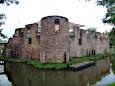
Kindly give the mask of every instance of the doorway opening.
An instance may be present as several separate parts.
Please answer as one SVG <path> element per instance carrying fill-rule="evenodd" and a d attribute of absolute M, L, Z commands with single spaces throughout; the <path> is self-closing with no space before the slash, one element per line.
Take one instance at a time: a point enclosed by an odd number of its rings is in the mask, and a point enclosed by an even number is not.
<path fill-rule="evenodd" d="M 67 59 L 66 53 L 64 53 L 64 63 L 68 62 L 66 61 Z"/>

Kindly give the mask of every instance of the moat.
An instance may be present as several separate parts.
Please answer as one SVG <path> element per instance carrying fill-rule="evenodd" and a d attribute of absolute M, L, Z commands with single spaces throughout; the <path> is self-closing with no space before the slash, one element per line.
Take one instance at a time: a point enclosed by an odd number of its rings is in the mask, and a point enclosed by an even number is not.
<path fill-rule="evenodd" d="M 0 86 L 90 86 L 92 85 L 97 86 L 104 85 L 108 83 L 115 82 L 115 74 L 112 72 L 115 71 L 115 70 L 111 69 L 115 67 L 112 67 L 112 63 L 110 62 L 109 58 L 105 58 L 105 59 L 97 61 L 95 65 L 81 70 L 79 71 L 61 70 L 39 70 L 30 65 L 26 65 L 21 63 L 5 62 L 4 65 L 0 65 Z"/>

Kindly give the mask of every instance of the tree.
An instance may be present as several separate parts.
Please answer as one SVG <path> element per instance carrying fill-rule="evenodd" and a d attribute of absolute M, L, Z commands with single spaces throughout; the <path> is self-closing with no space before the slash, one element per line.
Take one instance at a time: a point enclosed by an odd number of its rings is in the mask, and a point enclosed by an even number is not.
<path fill-rule="evenodd" d="M 110 47 L 115 46 L 115 28 L 113 27 L 109 34 L 110 43 Z"/>
<path fill-rule="evenodd" d="M 0 4 L 5 4 L 6 2 L 7 5 L 14 4 L 19 4 L 19 1 L 17 0 L 0 0 Z"/>
<path fill-rule="evenodd" d="M 6 15 L 2 13 L 0 15 L 0 26 L 4 24 L 5 24 L 4 21 L 1 20 L 6 19 Z"/>
<path fill-rule="evenodd" d="M 8 7 L 10 4 L 17 4 L 15 5 L 19 4 L 19 1 L 15 0 L 0 0 L 0 4 L 5 4 L 6 3 Z M 6 15 L 4 13 L 0 13 L 0 27 L 4 24 L 5 24 L 4 18 L 5 19 L 6 19 Z M 0 37 L 6 38 L 8 37 L 4 34 L 2 32 L 3 29 L 0 29 Z"/>
<path fill-rule="evenodd" d="M 0 28 L 4 23 L 5 25 L 5 22 L 1 20 L 6 19 L 6 15 L 4 14 L 0 14 Z M 4 34 L 2 32 L 3 29 L 0 29 L 0 37 L 5 38 L 6 38 L 8 37 Z"/>
<path fill-rule="evenodd" d="M 102 33 L 105 35 L 108 35 L 109 33 L 110 32 L 106 31 Z"/>
<path fill-rule="evenodd" d="M 92 32 L 96 32 L 96 28 L 95 27 L 91 27 L 87 29 L 88 31 Z"/>
<path fill-rule="evenodd" d="M 111 25 L 113 25 L 113 27 L 109 34 L 110 44 L 111 49 L 113 46 L 115 49 L 115 0 L 97 0 L 97 4 L 101 6 L 103 6 L 107 8 L 107 13 L 105 14 L 105 18 L 103 18 L 103 23 L 107 23 Z"/>
<path fill-rule="evenodd" d="M 4 38 L 3 39 L 8 37 L 4 34 L 2 32 L 3 29 L 0 29 L 0 37 Z"/>
<path fill-rule="evenodd" d="M 107 23 L 113 25 L 115 28 L 115 0 L 97 0 L 97 5 L 103 6 L 107 8 L 107 13 L 105 14 L 105 18 L 103 18 L 103 23 Z"/>

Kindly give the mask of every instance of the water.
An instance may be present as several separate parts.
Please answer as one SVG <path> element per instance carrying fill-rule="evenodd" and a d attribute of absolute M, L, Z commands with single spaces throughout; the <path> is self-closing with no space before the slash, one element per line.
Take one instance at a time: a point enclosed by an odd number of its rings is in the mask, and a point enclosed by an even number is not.
<path fill-rule="evenodd" d="M 61 70 L 62 71 L 58 70 L 54 71 L 48 70 L 44 70 L 46 71 L 36 69 L 32 66 L 31 65 L 27 65 L 19 63 L 16 63 L 8 62 L 3 65 L 2 66 L 4 67 L 0 67 L 0 86 L 92 86 L 90 85 L 98 86 L 107 84 L 111 82 L 115 82 L 115 76 L 112 69 L 110 65 L 110 62 L 108 58 L 106 59 L 105 59 L 97 61 L 95 65 L 84 69 L 79 71 Z"/>

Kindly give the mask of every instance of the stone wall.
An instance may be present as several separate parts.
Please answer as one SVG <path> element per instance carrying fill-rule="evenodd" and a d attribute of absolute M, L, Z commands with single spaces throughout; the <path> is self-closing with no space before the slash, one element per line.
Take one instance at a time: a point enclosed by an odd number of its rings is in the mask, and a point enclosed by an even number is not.
<path fill-rule="evenodd" d="M 21 39 L 21 45 L 22 53 L 22 57 L 32 59 L 39 59 L 39 39 L 37 35 L 38 29 L 38 24 L 34 23 L 35 24 L 30 24 L 25 26 L 25 28 L 21 30 L 21 35 L 20 33 Z"/>
<path fill-rule="evenodd" d="M 80 28 L 76 26 L 77 27 L 73 27 L 73 35 L 75 36 L 71 37 L 70 38 L 71 42 L 70 43 L 70 57 L 79 56 L 77 57 L 84 56 L 89 56 L 97 54 L 101 54 L 106 53 L 109 51 L 109 39 L 107 35 L 102 34 L 98 32 L 93 32 L 81 29 Z"/>
<path fill-rule="evenodd" d="M 69 53 L 68 49 L 69 45 L 69 40 L 68 42 L 69 36 L 69 30 L 68 19 L 64 17 L 56 16 L 47 16 L 49 17 L 45 17 L 41 19 L 41 29 L 42 27 L 41 31 L 40 50 L 41 51 L 40 54 L 40 58 L 42 62 L 64 62 L 68 61 Z"/>
<path fill-rule="evenodd" d="M 101 53 L 101 54 L 106 53 L 108 52 L 109 48 L 109 40 L 107 35 L 104 35 L 98 32 L 93 32 L 81 29 L 80 30 L 80 26 L 78 24 L 70 23 L 67 18 L 60 16 L 46 16 L 48 17 L 43 17 L 40 22 L 26 25 L 24 28 L 19 28 L 15 30 L 15 33 L 12 38 L 10 38 L 5 48 L 5 53 L 6 57 L 12 57 L 30 59 L 37 59 L 41 61 L 42 62 L 66 62 L 69 60 L 69 56 L 70 57 L 79 56 L 77 57 L 84 56 L 89 56 Z M 70 29 L 73 29 L 73 31 L 69 32 Z"/>
<path fill-rule="evenodd" d="M 39 59 L 39 37 L 37 35 L 38 25 L 36 24 L 29 24 L 31 25 L 26 25 L 25 28 L 20 28 L 15 30 L 15 35 L 14 33 L 13 38 L 10 38 L 7 45 L 5 51 L 6 49 L 6 56 L 22 58 L 35 59 Z"/>

